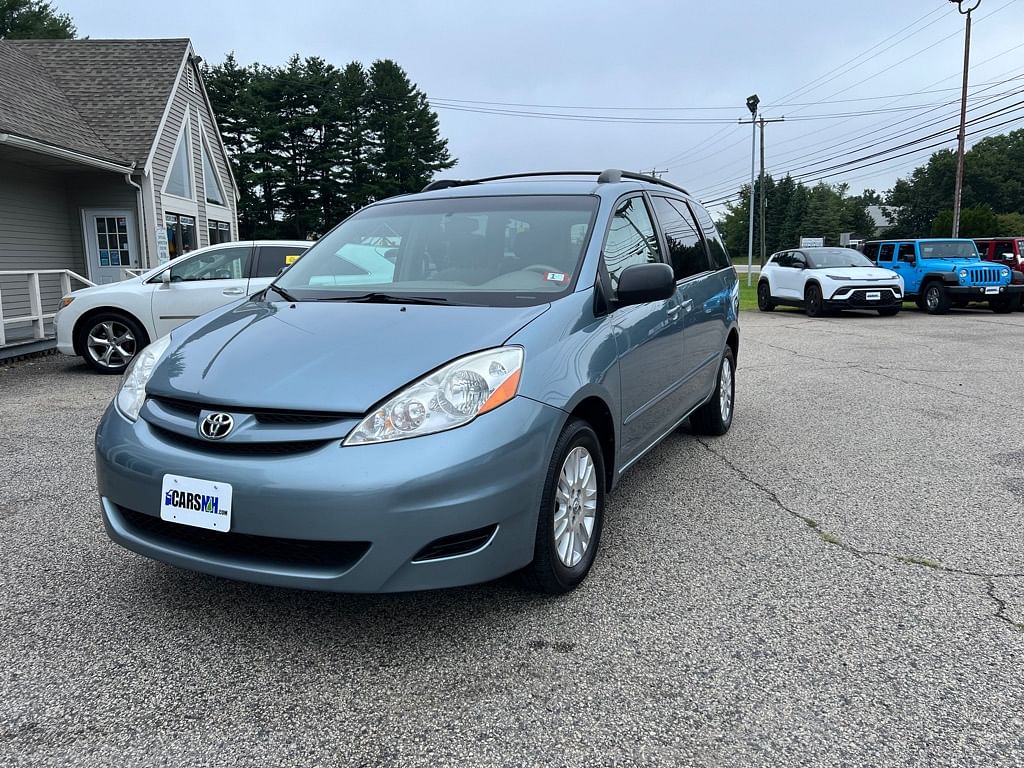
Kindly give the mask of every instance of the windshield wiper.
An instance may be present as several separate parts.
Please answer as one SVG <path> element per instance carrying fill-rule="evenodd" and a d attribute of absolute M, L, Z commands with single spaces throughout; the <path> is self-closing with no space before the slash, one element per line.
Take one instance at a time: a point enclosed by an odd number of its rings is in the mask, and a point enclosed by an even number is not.
<path fill-rule="evenodd" d="M 448 299 L 437 297 L 396 295 L 385 293 L 374 292 L 362 295 L 349 297 L 335 297 L 316 299 L 320 301 L 335 301 L 359 303 L 382 303 L 432 305 L 445 305 L 451 303 Z"/>
<path fill-rule="evenodd" d="M 277 293 L 283 298 L 287 301 L 294 302 L 299 301 L 284 289 L 280 287 L 275 284 L 271 284 L 268 288 L 268 290 L 271 290 Z"/>

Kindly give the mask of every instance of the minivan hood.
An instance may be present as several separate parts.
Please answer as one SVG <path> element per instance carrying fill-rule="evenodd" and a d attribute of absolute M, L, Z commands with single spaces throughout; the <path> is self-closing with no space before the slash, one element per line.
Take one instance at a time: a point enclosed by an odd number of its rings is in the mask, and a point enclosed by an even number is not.
<path fill-rule="evenodd" d="M 547 310 L 548 304 L 529 307 L 481 307 L 380 304 L 337 302 L 268 302 L 253 299 L 189 323 L 174 332 L 170 348 L 156 368 L 147 388 L 149 394 L 225 406 L 363 414 L 379 401 L 422 376 L 460 356 L 503 344 L 510 336 Z"/>

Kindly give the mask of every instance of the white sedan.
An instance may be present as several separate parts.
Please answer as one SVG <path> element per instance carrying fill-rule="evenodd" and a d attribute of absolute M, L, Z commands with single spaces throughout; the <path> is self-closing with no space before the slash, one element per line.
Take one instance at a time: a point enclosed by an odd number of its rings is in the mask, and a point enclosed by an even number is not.
<path fill-rule="evenodd" d="M 199 249 L 136 277 L 116 283 L 80 289 L 64 296 L 55 320 L 58 350 L 64 354 L 81 356 L 95 371 L 114 374 L 122 373 L 137 351 L 190 319 L 266 288 L 278 274 L 306 251 L 313 244 L 305 241 L 277 241 L 230 242 Z"/>
<path fill-rule="evenodd" d="M 903 278 L 893 271 L 877 267 L 859 251 L 838 247 L 807 247 L 774 253 L 761 271 L 757 289 L 758 309 L 767 312 L 779 305 L 803 307 L 809 317 L 818 317 L 831 310 L 844 309 L 870 309 L 887 316 L 895 315 L 900 311 L 904 295 Z"/>

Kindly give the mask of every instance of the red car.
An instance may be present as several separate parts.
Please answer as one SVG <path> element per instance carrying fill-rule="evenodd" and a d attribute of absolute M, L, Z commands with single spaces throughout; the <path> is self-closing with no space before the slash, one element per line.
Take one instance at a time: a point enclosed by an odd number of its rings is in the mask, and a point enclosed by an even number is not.
<path fill-rule="evenodd" d="M 1012 270 L 1012 284 L 1024 283 L 1024 237 L 999 237 L 997 238 L 978 238 L 974 241 L 982 259 L 998 263 L 1007 266 Z M 1024 300 L 1017 305 L 1019 309 L 1024 310 Z"/>

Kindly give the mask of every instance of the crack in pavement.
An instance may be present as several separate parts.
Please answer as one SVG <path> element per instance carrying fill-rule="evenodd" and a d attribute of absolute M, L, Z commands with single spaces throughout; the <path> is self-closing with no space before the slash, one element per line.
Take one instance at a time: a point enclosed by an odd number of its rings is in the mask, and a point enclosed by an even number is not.
<path fill-rule="evenodd" d="M 784 503 L 773 489 L 755 479 L 726 456 L 713 448 L 704 438 L 696 437 L 696 441 L 709 453 L 718 459 L 748 484 L 762 492 L 772 503 L 795 519 L 799 520 L 821 540 L 858 558 L 890 571 L 895 569 L 876 561 L 872 558 L 882 558 L 897 566 L 908 566 L 925 567 L 945 573 L 984 580 L 986 596 L 996 605 L 994 617 L 1007 624 L 1019 633 L 1024 632 L 1024 622 L 1014 621 L 1007 613 L 1008 604 L 995 593 L 995 578 L 1024 578 L 1024 573 L 989 573 L 952 567 L 927 558 L 894 554 L 875 550 L 863 550 L 850 544 L 834 534 L 820 527 L 818 521 L 793 509 Z"/>

